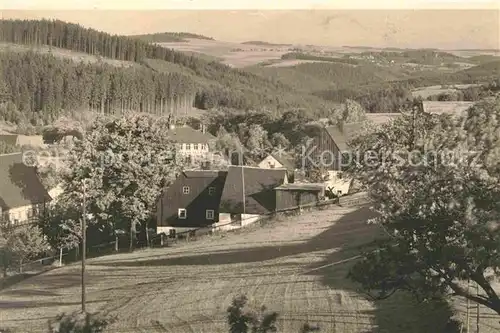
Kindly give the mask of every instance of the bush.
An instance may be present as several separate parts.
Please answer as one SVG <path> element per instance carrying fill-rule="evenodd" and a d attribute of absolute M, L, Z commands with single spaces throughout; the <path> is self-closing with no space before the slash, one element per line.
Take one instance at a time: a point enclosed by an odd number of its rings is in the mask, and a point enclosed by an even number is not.
<path fill-rule="evenodd" d="M 265 306 L 263 306 L 257 311 L 247 306 L 248 299 L 245 295 L 241 295 L 234 298 L 231 305 L 227 308 L 228 316 L 228 323 L 230 327 L 229 333 L 259 333 L 278 332 L 276 325 L 277 318 L 279 316 L 277 312 L 269 312 Z M 305 323 L 302 327 L 300 333 L 307 333 L 319 331 L 319 327 L 310 325 L 309 323 Z"/>
<path fill-rule="evenodd" d="M 57 316 L 55 320 L 51 322 L 49 320 L 49 333 L 102 333 L 106 327 L 114 322 L 116 318 L 110 318 L 98 317 L 97 315 L 88 313 L 83 314 L 83 313 L 76 312 L 68 315 L 64 313 Z"/>

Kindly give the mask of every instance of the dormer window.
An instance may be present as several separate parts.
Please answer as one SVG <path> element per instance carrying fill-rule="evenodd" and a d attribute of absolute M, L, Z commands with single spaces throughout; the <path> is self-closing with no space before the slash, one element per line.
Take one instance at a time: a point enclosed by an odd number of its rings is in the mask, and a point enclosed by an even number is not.
<path fill-rule="evenodd" d="M 217 188 L 213 187 L 209 187 L 208 191 L 209 195 L 213 195 L 215 193 L 215 189 Z"/>
<path fill-rule="evenodd" d="M 190 189 L 189 186 L 184 186 L 183 189 L 183 194 L 188 194 L 190 193 Z"/>

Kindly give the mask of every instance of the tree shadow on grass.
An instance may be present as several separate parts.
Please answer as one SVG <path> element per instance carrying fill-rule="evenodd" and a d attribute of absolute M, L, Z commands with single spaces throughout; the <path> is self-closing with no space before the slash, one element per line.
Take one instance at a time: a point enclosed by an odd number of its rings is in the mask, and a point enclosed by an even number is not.
<path fill-rule="evenodd" d="M 424 303 L 418 303 L 409 293 L 399 292 L 388 299 L 380 301 L 374 301 L 374 310 L 364 311 L 362 315 L 370 315 L 373 319 L 373 327 L 360 332 L 373 333 L 413 333 L 446 332 L 447 323 L 453 315 L 451 308 L 447 302 L 443 301 Z M 320 275 L 322 283 L 332 289 L 347 291 L 355 297 L 370 299 L 360 288 L 360 286 L 347 277 L 348 272 L 358 259 L 345 261 L 344 260 L 361 254 L 363 249 L 367 250 L 371 245 L 348 248 L 336 253 L 327 256 L 324 261 L 310 267 L 312 275 Z M 374 217 L 374 214 L 367 214 L 361 209 L 344 216 L 341 220 L 349 221 L 359 217 L 360 212 L 368 217 Z M 373 231 L 372 239 L 385 236 L 380 229 Z M 332 262 L 337 264 L 329 266 Z"/>

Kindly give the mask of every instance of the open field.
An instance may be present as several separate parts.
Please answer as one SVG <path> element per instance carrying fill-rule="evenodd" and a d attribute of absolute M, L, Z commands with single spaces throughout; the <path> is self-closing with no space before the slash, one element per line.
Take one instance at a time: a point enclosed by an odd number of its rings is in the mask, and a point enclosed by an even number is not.
<path fill-rule="evenodd" d="M 118 316 L 119 320 L 108 332 L 227 332 L 225 311 L 234 296 L 244 293 L 248 295 L 254 305 L 263 304 L 280 313 L 279 332 L 298 332 L 301 325 L 307 321 L 319 324 L 324 332 L 352 333 L 371 332 L 430 332 L 437 322 L 430 317 L 440 315 L 436 309 L 426 310 L 426 305 L 412 303 L 407 297 L 397 295 L 387 301 L 374 304 L 362 296 L 345 276 L 352 261 L 346 260 L 356 255 L 360 245 L 374 238 L 380 231 L 373 226 L 368 226 L 365 222 L 373 213 L 365 207 L 337 208 L 308 212 L 300 216 L 282 218 L 260 227 L 256 225 L 235 233 L 204 238 L 195 242 L 179 244 L 168 248 L 140 251 L 130 254 L 119 254 L 89 260 L 88 269 L 87 305 L 90 311 L 97 311 Z M 0 304 L 3 327 L 18 327 L 19 332 L 44 332 L 46 321 L 61 312 L 67 312 L 79 309 L 80 293 L 80 264 L 74 264 L 36 276 L 2 291 Z"/>

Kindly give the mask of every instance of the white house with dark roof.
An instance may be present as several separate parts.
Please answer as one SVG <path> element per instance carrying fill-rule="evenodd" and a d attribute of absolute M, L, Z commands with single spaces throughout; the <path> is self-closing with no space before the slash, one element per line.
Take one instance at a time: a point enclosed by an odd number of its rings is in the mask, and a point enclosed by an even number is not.
<path fill-rule="evenodd" d="M 44 209 L 47 203 L 51 201 L 51 197 L 41 182 L 34 167 L 27 166 L 23 161 L 23 153 L 8 154 L 0 155 L 0 216 L 5 219 L 14 223 L 20 223 L 29 221 L 35 219 Z"/>
<path fill-rule="evenodd" d="M 202 131 L 196 130 L 186 125 L 180 126 L 171 125 L 168 133 L 170 139 L 176 143 L 178 151 L 181 155 L 188 156 L 192 158 L 206 158 L 210 156 L 210 144 L 215 141 L 215 137 L 209 133 L 206 133 L 203 129 Z"/>

